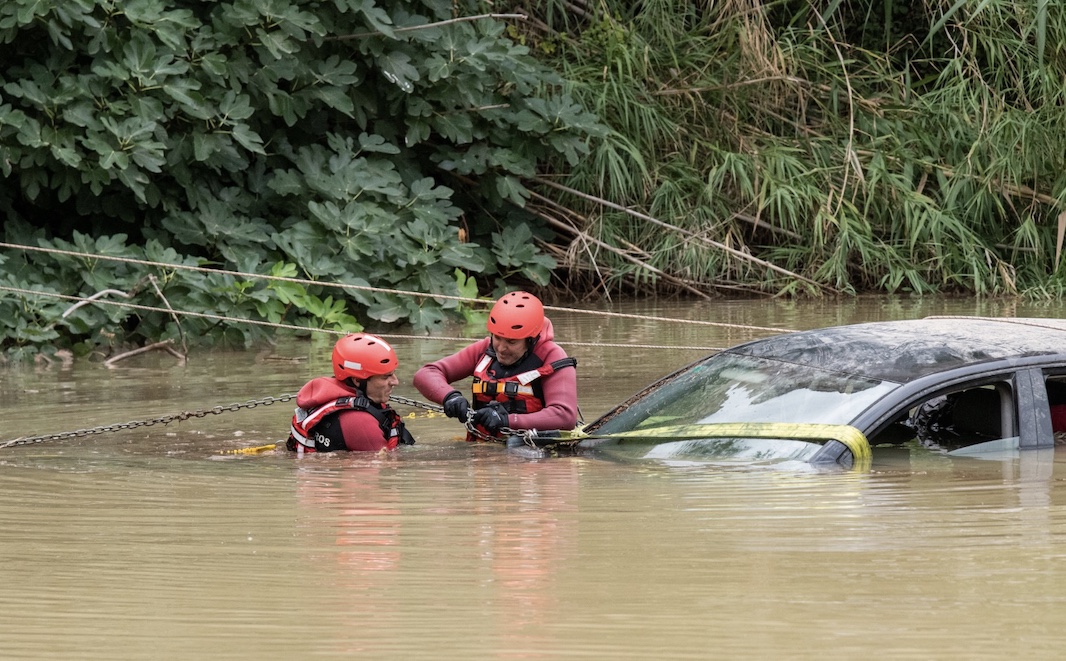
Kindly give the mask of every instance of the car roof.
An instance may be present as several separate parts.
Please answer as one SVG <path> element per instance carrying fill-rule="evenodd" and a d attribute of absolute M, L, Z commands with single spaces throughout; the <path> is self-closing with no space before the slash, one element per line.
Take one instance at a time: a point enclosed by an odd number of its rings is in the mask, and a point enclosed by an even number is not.
<path fill-rule="evenodd" d="M 881 380 L 906 383 L 928 375 L 979 363 L 1047 355 L 1066 357 L 1066 320 L 1037 318 L 937 317 L 922 319 L 864 323 L 788 333 L 747 343 L 729 349 L 724 353 L 735 353 L 768 358 Z"/>

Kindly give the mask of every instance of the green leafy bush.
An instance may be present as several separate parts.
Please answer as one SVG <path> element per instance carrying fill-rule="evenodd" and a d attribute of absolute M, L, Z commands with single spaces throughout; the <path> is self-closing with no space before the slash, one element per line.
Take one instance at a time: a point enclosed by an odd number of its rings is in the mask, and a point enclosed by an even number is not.
<path fill-rule="evenodd" d="M 481 3 L 408 0 L 380 6 L 369 0 L 236 0 L 205 3 L 176 0 L 78 0 L 60 3 L 14 0 L 0 4 L 0 208 L 5 216 L 3 241 L 248 273 L 285 273 L 305 280 L 457 295 L 456 269 L 477 279 L 482 294 L 492 294 L 509 277 L 546 285 L 551 260 L 527 243 L 518 251 L 503 236 L 527 231 L 522 178 L 554 163 L 575 164 L 600 128 L 563 90 L 561 79 L 505 36 L 505 23 L 484 16 Z M 84 298 L 106 289 L 134 291 L 130 303 L 212 314 L 305 326 L 353 330 L 359 324 L 409 321 L 419 328 L 431 327 L 454 304 L 373 291 L 243 282 L 235 276 L 4 249 L 3 285 Z M 175 337 L 183 330 L 187 340 L 256 342 L 267 331 L 253 326 L 237 329 L 208 319 L 183 321 L 181 330 L 170 313 L 87 305 L 62 318 L 71 301 L 0 291 L 0 347 L 94 347 Z M 159 291 L 141 281 L 156 275 Z"/>

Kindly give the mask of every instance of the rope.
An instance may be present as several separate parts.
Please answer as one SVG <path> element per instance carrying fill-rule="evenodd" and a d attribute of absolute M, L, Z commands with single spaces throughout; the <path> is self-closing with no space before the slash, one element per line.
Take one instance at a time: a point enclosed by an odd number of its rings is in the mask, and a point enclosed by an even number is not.
<path fill-rule="evenodd" d="M 124 257 L 91 254 L 52 248 L 48 248 L 0 242 L 0 248 L 34 251 L 93 260 L 106 260 L 168 269 L 187 270 L 211 274 L 221 274 L 240 278 L 268 280 L 314 286 L 329 286 L 366 292 L 393 294 L 415 297 L 448 300 L 485 305 L 495 303 L 489 300 L 458 296 L 330 282 L 280 276 L 266 275 L 180 264 L 164 263 Z M 601 316 L 733 328 L 772 332 L 774 333 L 793 332 L 792 329 L 786 329 L 699 320 L 692 320 L 573 308 L 544 306 L 545 310 L 582 313 Z"/>
<path fill-rule="evenodd" d="M 93 303 L 168 314 L 177 314 L 220 321 L 242 323 L 281 329 L 326 333 L 342 336 L 348 332 L 243 318 L 237 318 L 213 314 L 178 310 L 103 299 L 91 299 Z M 675 345 L 657 345 L 621 343 L 557 342 L 561 346 L 580 346 L 685 350 L 704 351 L 722 351 L 719 347 Z M 19 294 L 34 295 L 76 301 L 82 303 L 91 300 L 83 297 L 4 286 L 0 286 L 0 290 Z M 379 333 L 378 336 L 388 339 L 404 339 L 454 341 L 468 343 L 478 338 L 399 334 L 387 334 Z"/>

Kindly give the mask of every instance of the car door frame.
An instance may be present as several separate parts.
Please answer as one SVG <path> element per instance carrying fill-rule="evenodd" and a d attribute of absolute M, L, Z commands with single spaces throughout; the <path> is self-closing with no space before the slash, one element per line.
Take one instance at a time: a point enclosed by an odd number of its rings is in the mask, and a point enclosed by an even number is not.
<path fill-rule="evenodd" d="M 1020 369 L 1015 373 L 1018 389 L 1015 402 L 1018 409 L 1017 420 L 1019 427 L 1019 449 L 1031 449 L 1053 447 L 1054 442 L 1048 394 L 1044 384 L 1047 372 L 1045 368 L 1033 367 L 1026 369 Z M 1024 410 L 1029 414 L 1023 414 Z"/>

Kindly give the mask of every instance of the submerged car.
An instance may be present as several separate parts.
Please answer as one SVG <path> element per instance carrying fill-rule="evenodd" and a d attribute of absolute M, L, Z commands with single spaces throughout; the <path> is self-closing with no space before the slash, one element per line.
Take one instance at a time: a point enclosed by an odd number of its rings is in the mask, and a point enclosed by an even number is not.
<path fill-rule="evenodd" d="M 935 452 L 1002 457 L 1032 449 L 1055 447 L 1055 433 L 1066 427 L 1066 320 L 1035 318 L 928 317 L 923 319 L 865 323 L 789 333 L 744 343 L 696 361 L 654 383 L 576 432 L 580 447 L 657 457 L 736 458 L 759 461 L 793 460 L 850 467 L 868 465 L 875 447 L 919 444 Z"/>

